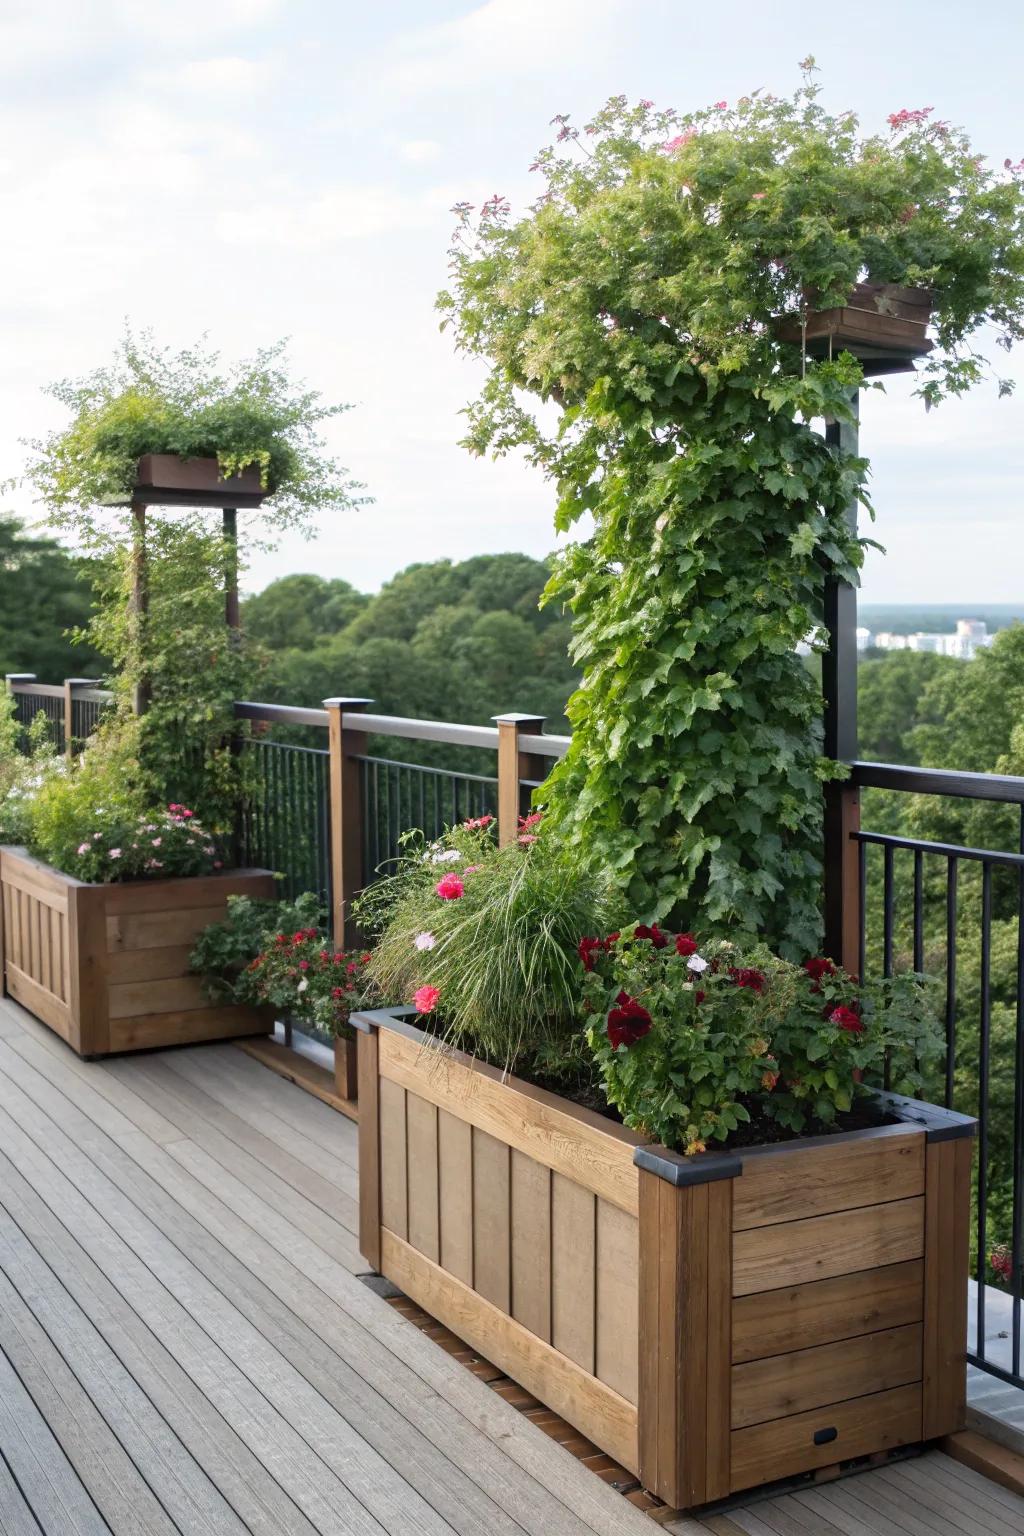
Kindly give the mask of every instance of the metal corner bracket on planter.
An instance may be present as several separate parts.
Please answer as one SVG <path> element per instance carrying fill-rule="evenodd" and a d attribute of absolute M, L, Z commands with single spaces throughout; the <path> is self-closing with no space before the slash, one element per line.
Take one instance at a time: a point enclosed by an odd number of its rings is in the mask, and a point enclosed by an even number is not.
<path fill-rule="evenodd" d="M 373 1267 L 623 1465 L 673 1508 L 693 1508 L 761 1484 L 958 1431 L 964 1423 L 968 1230 L 974 1120 L 917 1101 L 880 1095 L 887 1125 L 689 1158 L 647 1144 L 621 1125 L 437 1043 L 417 1029 L 407 1008 L 354 1014 L 358 1037 L 361 1251 Z"/>
<path fill-rule="evenodd" d="M 98 884 L 84 883 L 31 857 L 22 847 L 0 847 L 3 990 L 85 1056 L 271 1033 L 274 1020 L 270 1009 L 212 1003 L 205 995 L 201 978 L 189 970 L 189 955 L 200 931 L 227 916 L 227 897 L 238 893 L 261 899 L 275 895 L 275 877 L 266 870 L 237 870 L 194 877 Z"/>

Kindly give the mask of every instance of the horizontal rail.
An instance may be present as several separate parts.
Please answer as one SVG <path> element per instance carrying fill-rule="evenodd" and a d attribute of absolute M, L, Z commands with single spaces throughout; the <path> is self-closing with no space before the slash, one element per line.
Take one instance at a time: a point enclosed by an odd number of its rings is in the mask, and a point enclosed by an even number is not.
<path fill-rule="evenodd" d="M 1005 803 L 1024 804 L 1024 777 L 983 773 L 961 772 L 950 770 L 856 761 L 850 764 L 852 782 L 859 787 L 889 789 L 907 793 L 936 795 Z"/>
<path fill-rule="evenodd" d="M 498 781 L 496 777 L 425 765 L 408 763 L 393 759 L 357 754 L 352 754 L 352 760 L 397 769 L 404 769 L 418 774 L 451 780 L 455 778 L 460 780 L 495 785 Z"/>
<path fill-rule="evenodd" d="M 496 750 L 498 745 L 498 731 L 496 727 L 475 726 L 382 715 L 372 715 L 360 712 L 343 712 L 342 720 L 344 729 L 371 734 L 401 737 L 405 739 L 426 741 Z"/>
<path fill-rule="evenodd" d="M 554 735 L 530 735 L 524 734 L 519 737 L 519 745 L 522 752 L 548 756 L 561 757 L 566 754 L 571 744 L 571 737 Z"/>
<path fill-rule="evenodd" d="M 65 696 L 65 690 L 63 685 L 50 685 L 35 683 L 23 683 L 15 681 L 8 681 L 8 687 L 12 693 L 24 696 L 46 698 L 58 698 L 63 700 Z"/>
<path fill-rule="evenodd" d="M 968 860 L 1020 869 L 1024 870 L 1024 854 L 990 850 L 916 839 L 890 834 L 875 833 L 868 831 L 856 831 L 849 834 L 854 841 L 882 846 L 886 848 L 903 849 L 947 858 Z"/>
<path fill-rule="evenodd" d="M 313 726 L 327 728 L 329 721 L 328 712 L 323 709 L 307 708 L 258 702 L 236 701 L 234 705 L 234 713 L 236 718 L 263 722 L 299 726 Z"/>

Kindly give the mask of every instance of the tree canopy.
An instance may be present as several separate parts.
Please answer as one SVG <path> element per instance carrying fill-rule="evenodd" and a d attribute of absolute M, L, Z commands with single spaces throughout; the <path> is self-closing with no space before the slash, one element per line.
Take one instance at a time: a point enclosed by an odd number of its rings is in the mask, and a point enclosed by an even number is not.
<path fill-rule="evenodd" d="M 4 515 L 0 519 L 0 674 L 19 671 L 34 672 L 42 682 L 57 682 L 68 676 L 100 675 L 103 666 L 95 649 L 87 645 L 75 644 L 69 633 L 88 623 L 92 591 L 92 563 L 72 556 L 52 539 L 31 534 L 19 518 Z"/>

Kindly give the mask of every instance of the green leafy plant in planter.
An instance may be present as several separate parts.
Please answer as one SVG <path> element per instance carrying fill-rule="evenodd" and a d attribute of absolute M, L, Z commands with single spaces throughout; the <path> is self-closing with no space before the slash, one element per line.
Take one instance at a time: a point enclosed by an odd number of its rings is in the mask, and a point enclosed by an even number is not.
<path fill-rule="evenodd" d="M 813 363 L 777 334 L 776 317 L 843 304 L 862 278 L 929 289 L 936 342 L 919 387 L 928 404 L 971 387 L 985 371 L 973 341 L 984 324 L 1008 347 L 1024 330 L 1023 164 L 990 171 L 963 134 L 922 111 L 895 111 L 881 132 L 863 135 L 854 114 L 830 115 L 820 105 L 809 59 L 805 84 L 791 99 L 761 94 L 683 114 L 615 98 L 581 129 L 559 116 L 557 142 L 534 160 L 543 187 L 531 211 L 515 219 L 505 198 L 458 205 L 450 287 L 438 304 L 461 349 L 489 364 L 484 388 L 468 409 L 470 451 L 502 453 L 518 448 L 557 485 L 556 527 L 565 532 L 589 515 L 594 528 L 562 553 L 547 595 L 571 607 L 583 684 L 568 706 L 573 742 L 541 793 L 553 822 L 585 843 L 613 871 L 630 910 L 662 921 L 700 909 L 704 923 L 759 935 L 796 960 L 819 944 L 821 782 L 837 770 L 821 757 L 820 694 L 795 651 L 807 634 L 820 635 L 826 578 L 855 580 L 863 549 L 846 524 L 846 508 L 865 497 L 866 462 L 846 456 L 811 428 L 820 418 L 847 419 L 863 370 L 849 354 Z"/>
<path fill-rule="evenodd" d="M 31 807 L 40 790 L 51 780 L 63 778 L 69 769 L 66 759 L 54 752 L 47 719 L 40 711 L 26 730 L 15 716 L 16 700 L 5 684 L 0 690 L 0 844 L 24 844 L 29 840 Z"/>
<path fill-rule="evenodd" d="M 243 528 L 263 540 L 286 527 L 302 527 L 314 513 L 357 505 L 357 486 L 325 451 L 320 428 L 346 407 L 330 405 L 288 376 L 282 342 L 230 367 L 204 345 L 175 354 L 157 347 L 151 336 L 127 333 L 110 366 L 53 386 L 51 393 L 72 412 L 72 422 L 32 445 L 26 477 L 48 509 L 50 520 L 95 558 L 96 611 L 80 637 L 110 661 L 117 708 L 100 732 L 111 739 L 131 733 L 143 809 L 175 801 L 189 804 L 216 835 L 229 839 L 246 792 L 245 756 L 235 749 L 244 730 L 234 719 L 233 700 L 249 696 L 262 665 L 262 654 L 224 621 L 224 581 L 239 559 L 235 541 L 222 530 L 220 513 L 149 507 L 145 535 L 146 611 L 140 612 L 132 599 L 143 546 L 129 509 L 104 504 L 127 496 L 136 482 L 139 457 L 161 453 L 216 458 L 223 477 L 257 466 L 267 499 L 258 511 L 244 512 Z M 147 705 L 140 725 L 129 724 L 135 697 L 144 691 Z"/>
<path fill-rule="evenodd" d="M 227 916 L 223 921 L 209 925 L 197 939 L 190 958 L 190 969 L 204 978 L 206 989 L 212 1001 L 230 1003 L 253 1003 L 259 1001 L 251 963 L 273 943 L 278 933 L 292 933 L 296 930 L 321 927 L 324 920 L 323 904 L 316 893 L 304 892 L 292 901 L 259 900 L 246 896 L 230 896 L 227 902 Z"/>
<path fill-rule="evenodd" d="M 911 973 L 860 985 L 823 956 L 798 965 L 780 958 L 763 945 L 747 949 L 713 936 L 700 944 L 692 933 L 667 934 L 656 925 L 634 925 L 606 938 L 584 938 L 579 951 L 585 973 L 580 1014 L 602 1075 L 606 1096 L 628 1125 L 668 1147 L 692 1154 L 744 1134 L 752 1141 L 839 1127 L 869 1083 L 881 1081 L 886 1069 L 896 1090 L 914 1094 L 922 1085 L 921 1073 L 943 1050 L 931 979 Z"/>

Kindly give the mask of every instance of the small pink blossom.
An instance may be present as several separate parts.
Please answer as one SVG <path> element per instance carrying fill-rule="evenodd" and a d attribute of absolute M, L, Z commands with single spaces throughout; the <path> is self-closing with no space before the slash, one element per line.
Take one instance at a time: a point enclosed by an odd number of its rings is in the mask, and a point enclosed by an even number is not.
<path fill-rule="evenodd" d="M 520 834 L 517 840 L 520 845 L 526 846 L 537 842 L 537 836 L 534 834 Z"/>
<path fill-rule="evenodd" d="M 87 842 L 83 842 L 77 849 L 78 854 L 82 855 L 88 852 L 90 848 L 90 844 Z"/>
<path fill-rule="evenodd" d="M 162 837 L 156 837 L 151 840 L 152 846 L 155 847 L 159 847 L 162 842 Z"/>
<path fill-rule="evenodd" d="M 121 848 L 113 848 L 109 850 L 109 857 L 113 859 L 119 858 L 122 852 Z"/>
<path fill-rule="evenodd" d="M 417 989 L 413 996 L 413 1002 L 418 1012 L 422 1014 L 430 1013 L 435 1009 L 440 998 L 440 992 L 438 988 L 430 985 L 425 985 Z"/>
<path fill-rule="evenodd" d="M 461 898 L 464 893 L 464 883 L 455 873 L 448 873 L 435 886 L 436 894 L 443 900 L 451 900 Z"/>
<path fill-rule="evenodd" d="M 641 99 L 639 102 L 639 106 L 643 109 L 647 110 L 651 109 L 654 105 L 653 101 L 648 99 Z"/>
<path fill-rule="evenodd" d="M 764 191 L 752 194 L 752 200 L 763 200 L 767 195 Z"/>
<path fill-rule="evenodd" d="M 223 861 L 219 860 L 214 860 L 212 865 L 213 869 L 218 870 L 223 867 Z"/>
<path fill-rule="evenodd" d="M 414 941 L 414 945 L 417 950 L 422 951 L 430 950 L 435 947 L 436 941 L 435 935 L 428 931 L 423 931 L 416 935 Z"/>
<path fill-rule="evenodd" d="M 726 110 L 728 106 L 727 100 L 721 100 L 714 103 L 714 109 L 720 111 Z"/>
<path fill-rule="evenodd" d="M 920 109 L 902 109 L 889 115 L 887 120 L 891 128 L 896 131 L 909 127 L 922 125 L 934 109 L 930 106 Z"/>
<path fill-rule="evenodd" d="M 684 147 L 696 137 L 696 130 L 690 129 L 668 141 L 659 146 L 664 153 L 673 153 Z"/>

